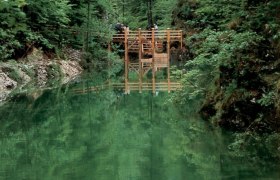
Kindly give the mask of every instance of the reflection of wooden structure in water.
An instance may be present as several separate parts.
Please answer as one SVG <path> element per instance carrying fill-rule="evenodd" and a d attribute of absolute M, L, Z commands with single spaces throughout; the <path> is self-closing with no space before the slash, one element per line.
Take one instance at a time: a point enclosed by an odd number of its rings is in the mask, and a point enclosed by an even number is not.
<path fill-rule="evenodd" d="M 179 42 L 182 49 L 182 43 L 183 39 L 181 30 L 169 30 L 171 29 L 157 31 L 153 29 L 150 31 L 145 30 L 131 31 L 125 29 L 123 34 L 117 34 L 113 36 L 113 42 L 117 42 L 124 43 L 125 53 L 124 57 L 125 67 L 125 84 L 118 84 L 112 85 L 119 88 L 124 87 L 125 93 L 129 94 L 128 93 L 132 90 L 139 90 L 140 93 L 143 90 L 152 90 L 154 94 L 157 91 L 167 91 L 169 92 L 177 89 L 181 87 L 179 83 L 170 82 L 170 46 L 172 42 Z M 156 82 L 156 75 L 157 69 L 167 68 L 167 82 Z M 134 71 L 138 73 L 138 82 L 129 82 L 129 72 Z M 143 81 L 143 76 L 152 69 L 152 82 L 148 83 Z M 138 62 L 134 63 L 130 62 L 129 57 L 129 53 L 138 53 Z"/>
<path fill-rule="evenodd" d="M 116 89 L 124 89 L 125 87 L 124 83 L 120 83 L 108 84 L 107 83 L 103 85 L 91 86 L 82 88 L 74 89 L 74 92 L 80 94 L 82 94 L 92 92 L 96 92 L 112 87 Z M 174 82 L 170 82 L 168 85 L 168 82 L 157 82 L 156 85 L 156 91 L 174 91 L 182 87 L 180 83 Z M 140 90 L 139 82 L 128 82 L 128 86 L 130 91 L 152 91 L 154 87 L 152 83 L 150 82 L 151 83 L 142 82 L 141 87 L 141 89 Z"/>

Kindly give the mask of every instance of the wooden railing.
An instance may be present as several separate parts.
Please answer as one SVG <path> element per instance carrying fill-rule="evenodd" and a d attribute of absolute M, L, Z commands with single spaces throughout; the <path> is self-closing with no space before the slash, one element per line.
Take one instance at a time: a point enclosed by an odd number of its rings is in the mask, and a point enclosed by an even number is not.
<path fill-rule="evenodd" d="M 155 40 L 167 40 L 168 36 L 168 33 L 170 33 L 170 41 L 181 41 L 182 39 L 182 30 L 160 30 L 156 31 L 156 29 L 154 32 L 155 36 Z M 142 30 L 141 30 L 137 31 L 128 31 L 128 35 L 127 37 L 128 41 L 134 41 L 139 39 L 139 32 L 140 31 L 140 35 L 142 40 L 152 40 L 152 31 Z M 125 38 L 125 35 L 123 34 L 116 34 L 114 35 L 113 36 L 113 42 L 124 42 Z"/>

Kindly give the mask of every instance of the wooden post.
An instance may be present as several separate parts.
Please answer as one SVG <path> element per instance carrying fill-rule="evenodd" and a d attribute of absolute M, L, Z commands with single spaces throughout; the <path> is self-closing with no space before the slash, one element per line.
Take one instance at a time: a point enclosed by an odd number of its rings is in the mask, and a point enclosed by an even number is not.
<path fill-rule="evenodd" d="M 155 81 L 155 57 L 154 59 L 155 51 L 155 32 L 153 27 L 152 30 L 152 89 L 154 94 L 156 92 Z"/>
<path fill-rule="evenodd" d="M 139 69 L 138 67 L 139 73 L 139 92 L 142 93 L 142 77 L 143 79 L 142 75 L 143 77 L 142 66 L 141 60 L 142 58 L 142 43 L 141 32 L 141 28 L 139 28 L 138 31 L 138 40 L 139 56 Z"/>
<path fill-rule="evenodd" d="M 168 28 L 167 31 L 167 67 L 168 65 L 167 69 L 168 73 L 167 71 L 168 77 L 168 92 L 170 92 L 170 28 Z"/>
<path fill-rule="evenodd" d="M 128 33 L 126 28 L 124 29 L 125 31 L 125 41 L 124 39 L 125 47 L 125 94 L 129 94 L 128 79 Z"/>

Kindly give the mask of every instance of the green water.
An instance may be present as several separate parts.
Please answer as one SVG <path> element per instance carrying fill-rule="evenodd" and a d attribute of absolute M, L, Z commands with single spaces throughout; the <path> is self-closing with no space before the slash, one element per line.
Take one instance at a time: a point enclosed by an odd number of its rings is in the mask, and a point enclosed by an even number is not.
<path fill-rule="evenodd" d="M 253 168 L 250 163 L 238 158 L 230 159 L 226 151 L 226 145 L 227 137 L 222 135 L 220 130 L 211 126 L 199 118 L 197 114 L 182 115 L 169 100 L 169 95 L 164 93 L 154 96 L 149 93 L 133 93 L 129 95 L 123 95 L 120 91 L 106 90 L 84 94 L 74 94 L 72 85 L 39 93 L 17 95 L 7 103 L 0 107 L 0 179 L 10 179 L 14 180 L 25 179 L 68 179 L 117 180 L 174 180 L 197 179 L 249 179 L 260 178 L 276 179 L 280 177 L 279 173 L 265 164 Z M 82 84 L 78 84 L 74 87 L 82 87 Z"/>

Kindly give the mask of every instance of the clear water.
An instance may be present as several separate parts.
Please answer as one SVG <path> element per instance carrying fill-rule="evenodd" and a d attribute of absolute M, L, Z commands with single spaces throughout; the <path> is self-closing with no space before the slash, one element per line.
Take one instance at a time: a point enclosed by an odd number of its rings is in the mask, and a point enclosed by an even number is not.
<path fill-rule="evenodd" d="M 174 105 L 168 101 L 170 95 L 163 93 L 153 97 L 150 93 L 133 93 L 129 95 L 124 95 L 120 92 L 111 90 L 96 91 L 85 94 L 77 94 L 73 92 L 73 87 L 66 87 L 26 95 L 18 95 L 9 102 L 0 107 L 0 179 L 10 179 L 14 180 L 23 179 L 67 179 L 118 180 L 174 180 L 197 179 L 280 179 L 280 174 L 265 163 L 256 167 L 252 167 L 250 162 L 246 162 L 241 159 L 229 159 L 223 142 L 227 141 L 227 137 L 222 135 L 220 130 L 212 127 L 201 119 L 195 114 L 181 115 Z M 82 87 L 82 84 L 77 84 L 76 87 Z"/>

